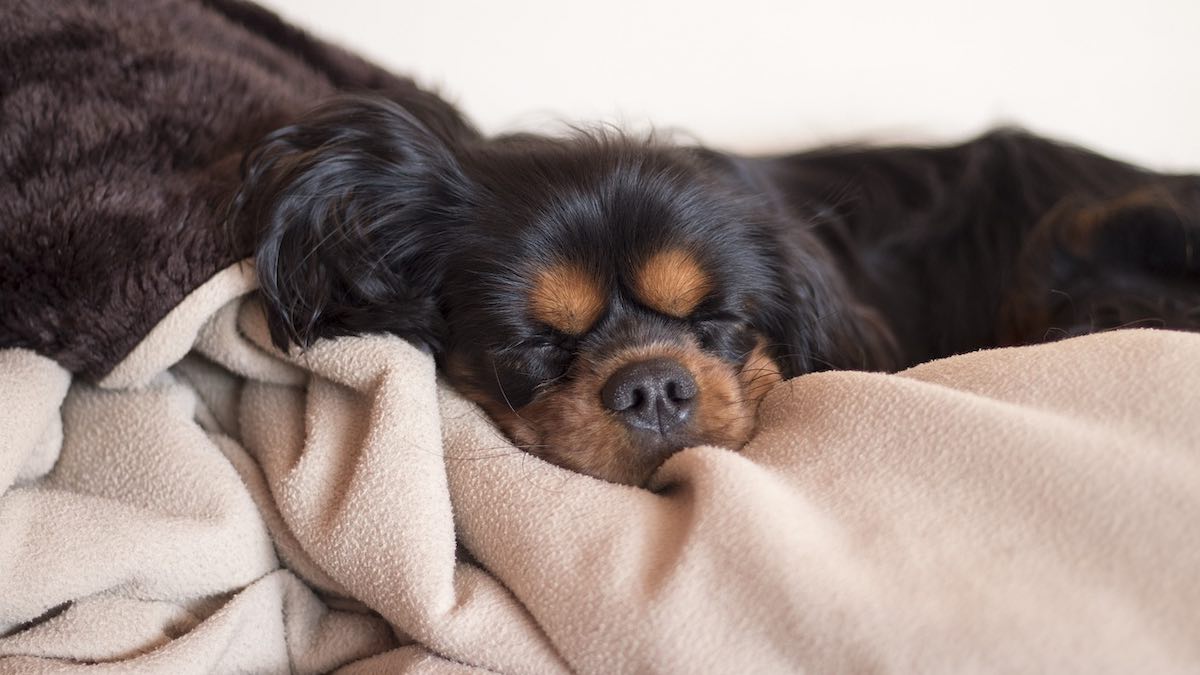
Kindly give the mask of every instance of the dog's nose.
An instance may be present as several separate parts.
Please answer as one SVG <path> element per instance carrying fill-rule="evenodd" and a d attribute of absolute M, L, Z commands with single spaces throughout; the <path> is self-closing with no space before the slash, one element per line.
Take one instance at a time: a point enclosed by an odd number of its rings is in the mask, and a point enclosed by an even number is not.
<path fill-rule="evenodd" d="M 697 391 L 697 385 L 691 373 L 679 362 L 668 358 L 658 358 L 627 364 L 616 371 L 605 384 L 601 392 L 602 402 L 606 408 L 618 414 L 629 427 L 666 436 L 689 420 L 691 416 Z"/>

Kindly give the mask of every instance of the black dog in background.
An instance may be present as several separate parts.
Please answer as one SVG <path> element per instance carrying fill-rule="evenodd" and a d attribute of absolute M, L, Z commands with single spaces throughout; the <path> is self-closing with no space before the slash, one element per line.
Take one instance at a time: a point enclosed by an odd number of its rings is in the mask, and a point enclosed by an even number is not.
<path fill-rule="evenodd" d="M 699 443 L 739 447 L 752 434 L 757 401 L 779 379 L 825 369 L 891 370 L 972 349 L 1031 343 L 1125 326 L 1200 328 L 1200 178 L 1157 174 L 1021 132 L 1002 130 L 954 147 L 834 148 L 787 156 L 750 158 L 602 133 L 580 133 L 563 139 L 526 135 L 485 139 L 464 124 L 374 98 L 341 98 L 265 138 L 245 159 L 245 181 L 235 205 L 235 222 L 253 246 L 274 340 L 282 347 L 337 335 L 384 332 L 402 336 L 432 351 L 450 382 L 481 405 L 519 446 L 554 463 L 610 480 L 639 485 L 673 451 Z"/>

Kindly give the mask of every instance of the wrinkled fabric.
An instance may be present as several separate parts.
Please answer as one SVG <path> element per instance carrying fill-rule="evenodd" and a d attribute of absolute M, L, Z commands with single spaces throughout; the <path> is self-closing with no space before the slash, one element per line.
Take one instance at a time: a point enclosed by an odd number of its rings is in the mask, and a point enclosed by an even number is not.
<path fill-rule="evenodd" d="M 323 341 L 304 354 L 283 355 L 271 348 L 248 266 L 234 265 L 189 295 L 99 385 L 72 377 L 54 362 L 25 350 L 0 350 L 0 672 L 95 670 L 121 672 L 589 672 L 1196 672 L 1200 658 L 1200 336 L 1162 331 L 1119 331 L 1034 347 L 985 351 L 932 362 L 896 375 L 844 372 L 808 375 L 780 384 L 762 403 L 759 433 L 741 453 L 706 446 L 679 452 L 658 471 L 649 490 L 611 484 L 557 468 L 514 449 L 474 405 L 439 382 L 431 358 L 397 338 L 378 336 Z"/>

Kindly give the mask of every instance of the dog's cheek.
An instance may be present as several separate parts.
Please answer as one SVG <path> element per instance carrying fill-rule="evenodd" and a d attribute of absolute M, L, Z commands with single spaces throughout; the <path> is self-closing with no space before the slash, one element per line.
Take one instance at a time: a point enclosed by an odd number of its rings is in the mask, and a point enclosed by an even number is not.
<path fill-rule="evenodd" d="M 544 445 L 532 448 L 531 452 L 553 463 L 578 472 L 619 483 L 639 483 L 645 468 L 639 466 L 636 453 L 623 426 L 599 406 L 599 386 L 592 377 L 574 381 L 570 387 L 545 393 L 529 406 L 521 410 L 521 416 L 543 430 Z"/>
<path fill-rule="evenodd" d="M 522 447 L 537 446 L 541 441 L 540 432 L 518 411 L 514 411 L 505 403 L 497 401 L 481 387 L 477 385 L 475 376 L 468 364 L 469 360 L 465 355 L 459 352 L 451 352 L 446 355 L 442 365 L 447 380 L 455 390 L 481 407 L 484 411 L 496 424 L 512 443 Z"/>
<path fill-rule="evenodd" d="M 738 379 L 743 393 L 743 397 L 747 404 L 756 408 L 769 391 L 784 379 L 780 365 L 769 355 L 765 341 L 760 338 L 739 373 Z"/>
<path fill-rule="evenodd" d="M 689 367 L 696 378 L 700 392 L 696 408 L 696 417 L 699 427 L 698 432 L 704 442 L 737 449 L 746 442 L 753 427 L 752 412 L 746 405 L 738 382 L 732 369 L 727 364 L 708 358 L 690 360 Z"/>
<path fill-rule="evenodd" d="M 600 407 L 599 398 L 601 376 L 595 373 L 578 374 L 569 385 L 542 389 L 531 403 L 515 410 L 496 400 L 475 384 L 474 376 L 462 354 L 449 353 L 443 364 L 448 381 L 462 394 L 479 405 L 496 424 L 509 440 L 523 450 L 544 460 L 571 470 L 618 483 L 639 484 L 644 481 L 652 467 L 642 466 L 623 426 Z"/>

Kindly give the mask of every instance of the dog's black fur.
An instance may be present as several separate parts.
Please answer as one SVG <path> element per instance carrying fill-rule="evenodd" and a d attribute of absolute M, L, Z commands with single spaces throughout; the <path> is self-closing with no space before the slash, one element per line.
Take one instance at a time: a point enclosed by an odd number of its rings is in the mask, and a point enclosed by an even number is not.
<path fill-rule="evenodd" d="M 563 465 L 614 480 L 638 484 L 675 448 L 697 443 L 739 444 L 749 429 L 725 437 L 715 428 L 754 414 L 756 375 L 789 377 L 824 369 L 894 370 L 926 360 L 992 346 L 1029 343 L 1122 326 L 1200 328 L 1200 178 L 1157 174 L 1018 131 L 1001 130 L 952 148 L 835 148 L 779 157 L 742 157 L 601 132 L 554 138 L 524 135 L 487 140 L 466 125 L 372 98 L 341 98 L 267 137 L 248 155 L 234 220 L 254 247 L 273 338 L 280 346 L 338 335 L 384 332 L 402 336 L 435 353 L 454 383 L 484 406 L 523 447 Z M 621 364 L 663 354 L 682 363 L 703 387 L 734 386 L 736 396 L 700 402 L 684 431 L 650 441 L 613 421 L 600 392 Z M 566 260 L 604 297 L 602 312 L 578 335 L 547 325 L 530 314 L 531 279 Z M 685 317 L 654 310 L 636 292 L 638 270 L 658 251 L 684 251 L 698 266 L 705 293 Z M 771 365 L 749 364 L 757 347 L 770 356 Z M 582 431 L 611 423 L 602 436 Z"/>

